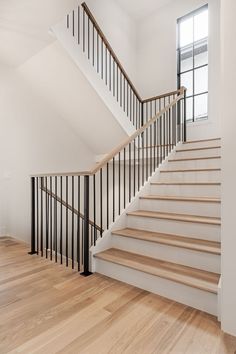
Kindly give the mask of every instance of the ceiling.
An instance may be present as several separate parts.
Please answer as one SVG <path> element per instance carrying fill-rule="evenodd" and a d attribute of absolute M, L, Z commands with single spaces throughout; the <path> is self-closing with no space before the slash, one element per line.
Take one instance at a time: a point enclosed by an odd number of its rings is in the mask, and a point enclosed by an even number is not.
<path fill-rule="evenodd" d="M 118 2 L 122 8 L 135 20 L 140 20 L 151 14 L 154 11 L 174 0 L 116 0 L 117 4 Z"/>
<path fill-rule="evenodd" d="M 0 64 L 4 64 L 10 66 L 17 66 L 21 64 L 52 42 L 53 38 L 49 34 L 49 29 L 52 24 L 56 23 L 69 11 L 77 5 L 77 0 L 0 0 Z"/>

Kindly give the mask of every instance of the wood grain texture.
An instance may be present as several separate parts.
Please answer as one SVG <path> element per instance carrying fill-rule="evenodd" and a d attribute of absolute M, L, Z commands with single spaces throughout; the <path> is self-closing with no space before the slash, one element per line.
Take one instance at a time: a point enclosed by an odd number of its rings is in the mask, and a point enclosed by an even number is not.
<path fill-rule="evenodd" d="M 190 148 L 185 148 L 177 149 L 176 152 L 180 152 L 193 151 L 198 151 L 207 150 L 218 149 L 222 147 L 219 145 L 215 145 L 217 146 L 200 147 Z"/>
<path fill-rule="evenodd" d="M 136 211 L 128 212 L 127 215 L 132 216 L 139 217 L 143 217 L 161 219 L 172 220 L 176 221 L 189 222 L 200 223 L 204 224 L 217 225 L 221 225 L 221 219 L 217 217 L 211 217 L 199 216 L 183 214 L 170 213 L 151 211 L 142 210 L 138 210 Z"/>
<path fill-rule="evenodd" d="M 236 349 L 236 338 L 226 335 L 220 330 L 220 326 L 215 317 L 123 283 L 95 274 L 87 278 L 82 277 L 76 272 L 36 256 L 27 255 L 28 245 L 7 237 L 0 240 L 0 353 L 47 354 L 61 353 L 66 354 L 121 354 L 125 353 L 134 354 L 162 354 L 166 353 L 179 354 L 232 354 Z"/>
<path fill-rule="evenodd" d="M 128 237 L 140 240 L 151 242 L 177 247 L 188 249 L 196 251 L 219 255 L 221 254 L 221 246 L 220 242 L 211 241 L 194 238 L 191 238 L 177 235 L 173 235 L 155 232 L 137 229 L 129 228 L 126 228 L 118 230 L 113 230 L 111 234 L 124 237 Z"/>
<path fill-rule="evenodd" d="M 219 182 L 151 182 L 151 185 L 178 185 L 185 186 L 183 185 L 190 186 L 219 186 L 222 184 Z"/>
<path fill-rule="evenodd" d="M 173 201 L 194 202 L 209 203 L 221 203 L 221 202 L 220 198 L 212 197 L 195 197 L 169 196 L 148 195 L 143 195 L 145 196 L 141 196 L 140 199 L 147 200 L 154 200 Z"/>
<path fill-rule="evenodd" d="M 221 142 L 221 138 L 220 137 L 218 138 L 213 138 L 207 139 L 195 140 L 183 142 L 183 144 L 189 144 L 203 142 L 207 142 L 220 140 Z"/>
<path fill-rule="evenodd" d="M 180 162 L 189 161 L 193 161 L 208 160 L 221 159 L 221 156 L 209 156 L 205 157 L 199 157 L 183 158 L 178 158 L 168 159 L 168 162 Z"/>
<path fill-rule="evenodd" d="M 110 262 L 121 265 L 153 275 L 159 277 L 166 279 L 202 290 L 217 294 L 217 289 L 220 276 L 221 275 L 185 266 L 178 264 L 165 261 L 141 255 L 121 250 L 119 249 L 111 248 L 106 250 L 95 255 L 95 257 Z"/>
<path fill-rule="evenodd" d="M 192 172 L 196 173 L 195 172 L 199 173 L 197 172 L 212 172 L 221 171 L 221 168 L 205 168 L 199 169 L 201 168 L 184 169 L 185 168 L 181 169 L 176 169 L 170 170 L 172 169 L 166 170 L 161 170 L 160 173 L 177 173 L 175 172 L 179 173 Z"/>

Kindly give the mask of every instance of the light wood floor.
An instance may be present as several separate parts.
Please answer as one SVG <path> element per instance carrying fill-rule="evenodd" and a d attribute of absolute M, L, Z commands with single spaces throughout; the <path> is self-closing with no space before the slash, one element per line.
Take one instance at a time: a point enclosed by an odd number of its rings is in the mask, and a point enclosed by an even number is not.
<path fill-rule="evenodd" d="M 187 354 L 235 353 L 236 347 L 236 339 L 222 333 L 216 319 L 209 315 L 174 302 L 108 278 L 95 274 L 86 279 L 78 275 L 78 273 L 35 256 L 26 255 L 28 250 L 25 244 L 10 238 L 0 238 L 0 353 L 12 353 L 75 354 L 79 353 L 96 354 L 110 353 L 114 354 L 127 353 L 134 354 L 138 353 L 147 354 L 151 353 L 160 354 L 164 353 Z"/>

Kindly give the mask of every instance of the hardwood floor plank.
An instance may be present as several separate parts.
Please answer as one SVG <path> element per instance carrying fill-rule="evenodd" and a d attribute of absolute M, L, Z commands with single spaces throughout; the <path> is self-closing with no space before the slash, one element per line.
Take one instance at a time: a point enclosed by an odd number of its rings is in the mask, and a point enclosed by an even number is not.
<path fill-rule="evenodd" d="M 190 354 L 224 354 L 233 353 L 236 349 L 236 338 L 223 334 L 215 317 L 206 314 L 164 298 L 98 274 L 94 274 L 87 278 L 82 277 L 76 272 L 36 256 L 27 255 L 28 248 L 26 244 L 9 238 L 0 238 L 0 258 L 1 262 L 0 275 L 1 279 L 0 288 L 0 354 L 34 354 L 56 354 L 60 353 L 67 354 L 109 354 L 137 353 L 144 354 L 157 353 Z"/>

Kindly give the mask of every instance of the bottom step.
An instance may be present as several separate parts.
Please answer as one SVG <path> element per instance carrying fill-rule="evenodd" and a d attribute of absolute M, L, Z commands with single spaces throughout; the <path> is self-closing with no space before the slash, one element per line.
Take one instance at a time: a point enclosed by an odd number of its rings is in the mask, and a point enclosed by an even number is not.
<path fill-rule="evenodd" d="M 164 261 L 162 261 L 148 257 L 116 249 L 109 249 L 95 255 L 95 268 L 96 272 L 100 273 L 152 292 L 212 314 L 217 315 L 217 293 L 218 289 L 219 275 L 213 273 L 192 268 Z"/>

